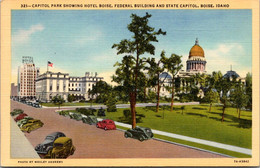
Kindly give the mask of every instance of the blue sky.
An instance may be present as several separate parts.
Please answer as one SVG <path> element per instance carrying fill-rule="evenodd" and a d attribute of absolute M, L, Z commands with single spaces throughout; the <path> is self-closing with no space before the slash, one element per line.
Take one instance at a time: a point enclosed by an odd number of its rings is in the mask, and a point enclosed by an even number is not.
<path fill-rule="evenodd" d="M 120 61 L 122 56 L 116 54 L 116 50 L 111 48 L 114 43 L 118 43 L 123 39 L 130 39 L 132 35 L 127 29 L 127 25 L 131 22 L 130 14 L 134 13 L 144 17 L 146 11 L 152 14 L 149 24 L 157 29 L 161 28 L 168 33 L 166 36 L 159 36 L 159 43 L 155 43 L 156 53 L 153 57 L 158 58 L 162 50 L 166 50 L 166 56 L 170 56 L 171 52 L 182 56 L 183 63 L 185 68 L 190 48 L 194 45 L 196 37 L 198 37 L 200 46 L 204 49 L 207 65 L 206 70 L 209 72 L 221 70 L 223 74 L 230 69 L 230 64 L 236 72 L 241 76 L 245 76 L 247 72 L 251 72 L 252 62 L 252 18 L 251 10 L 12 10 L 12 82 L 17 82 L 17 67 L 21 64 L 22 56 L 32 56 L 36 65 L 42 73 L 46 72 L 46 65 L 48 60 L 54 63 L 54 67 L 48 70 L 59 72 L 66 72 L 73 76 L 84 76 L 85 72 L 97 72 L 102 76 L 104 76 L 106 81 L 110 82 L 110 77 L 115 69 L 113 66 L 116 61 Z"/>

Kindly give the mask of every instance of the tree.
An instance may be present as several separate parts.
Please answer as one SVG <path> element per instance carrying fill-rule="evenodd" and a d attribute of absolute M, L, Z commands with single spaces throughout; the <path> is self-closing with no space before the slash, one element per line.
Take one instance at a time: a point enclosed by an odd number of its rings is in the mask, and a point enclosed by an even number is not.
<path fill-rule="evenodd" d="M 181 106 L 182 114 L 183 116 L 183 111 L 185 108 L 185 106 Z"/>
<path fill-rule="evenodd" d="M 175 77 L 179 71 L 183 66 L 181 62 L 181 56 L 174 54 L 172 54 L 170 58 L 166 59 L 163 60 L 163 64 L 165 65 L 165 69 L 167 69 L 169 73 L 173 74 L 172 75 L 171 88 L 171 112 L 173 111 L 174 95 L 175 91 L 174 93 L 175 81 L 174 83 Z"/>
<path fill-rule="evenodd" d="M 221 122 L 225 121 L 224 120 L 225 110 L 228 104 L 229 104 L 230 98 L 228 94 L 230 91 L 233 85 L 234 84 L 232 83 L 236 81 L 231 81 L 230 78 L 226 78 L 222 77 L 218 82 L 218 86 L 221 91 L 220 95 L 218 96 L 220 96 L 220 100 L 223 105 L 222 113 L 222 117 Z"/>
<path fill-rule="evenodd" d="M 213 91 L 213 89 L 209 89 L 206 93 L 205 97 L 204 98 L 205 102 L 210 103 L 209 113 L 210 111 L 211 113 L 212 104 L 218 102 L 219 96 L 219 95 L 217 91 Z"/>
<path fill-rule="evenodd" d="M 140 81 L 139 79 L 141 71 L 143 67 L 143 62 L 140 56 L 146 53 L 154 55 L 155 51 L 155 46 L 154 48 L 153 42 L 158 42 L 157 37 L 159 35 L 165 35 L 166 33 L 161 30 L 155 31 L 155 28 L 151 27 L 148 25 L 151 15 L 147 13 L 142 17 L 138 16 L 135 14 L 131 14 L 132 21 L 127 27 L 128 29 L 133 35 L 131 40 L 123 39 L 119 44 L 115 44 L 111 47 L 117 49 L 117 55 L 125 54 L 122 61 L 122 64 L 116 63 L 119 70 L 116 70 L 116 75 L 113 76 L 113 81 L 123 84 L 129 95 L 132 119 L 132 128 L 136 128 L 136 114 L 135 116 L 136 111 L 135 109 L 137 93 L 138 89 L 140 92 Z M 120 69 L 124 69 L 126 71 L 118 72 Z M 125 76 L 126 77 L 122 77 L 122 75 Z"/>
<path fill-rule="evenodd" d="M 59 106 L 59 110 L 60 108 L 60 106 L 66 101 L 59 95 L 60 96 L 57 95 L 53 97 L 51 101 L 52 103 Z"/>
<path fill-rule="evenodd" d="M 232 102 L 237 109 L 238 113 L 238 117 L 240 120 L 241 108 L 246 107 L 249 100 L 249 98 L 247 94 L 246 96 L 246 91 L 244 86 L 240 83 L 235 86 L 235 90 L 234 88 L 231 93 Z"/>
<path fill-rule="evenodd" d="M 155 61 L 155 58 L 148 58 L 148 60 L 147 61 L 150 66 L 149 65 L 146 69 L 148 70 L 148 74 L 150 78 L 150 82 L 149 82 L 151 87 L 155 87 L 157 84 L 157 97 L 156 112 L 160 111 L 159 110 L 160 97 L 160 93 L 161 87 L 164 82 L 167 78 L 168 77 L 168 73 L 166 74 L 164 78 L 160 79 L 160 75 L 164 70 L 165 69 L 163 63 L 164 61 L 165 63 L 165 59 L 168 59 L 165 56 L 165 51 L 162 51 L 160 56 L 162 57 L 158 60 L 158 62 Z"/>
<path fill-rule="evenodd" d="M 68 98 L 68 102 L 76 101 L 75 100 L 75 99 L 74 95 L 70 95 L 69 93 Z"/>
<path fill-rule="evenodd" d="M 246 82 L 245 80 L 246 84 L 246 88 L 245 91 L 248 98 L 247 108 L 248 108 L 252 110 L 252 75 L 251 73 L 247 73 L 246 78 Z"/>
<path fill-rule="evenodd" d="M 106 103 L 108 113 L 109 112 L 116 112 L 117 111 L 116 104 L 116 99 L 114 95 L 112 94 L 114 93 L 110 93 L 108 96 Z"/>
<path fill-rule="evenodd" d="M 104 103 L 106 102 L 108 98 L 108 95 L 111 91 L 112 93 L 112 86 L 108 84 L 104 81 L 99 81 L 96 83 L 97 84 L 93 86 L 92 90 L 90 90 L 87 92 L 91 95 L 97 95 L 96 100 L 97 103 Z"/>

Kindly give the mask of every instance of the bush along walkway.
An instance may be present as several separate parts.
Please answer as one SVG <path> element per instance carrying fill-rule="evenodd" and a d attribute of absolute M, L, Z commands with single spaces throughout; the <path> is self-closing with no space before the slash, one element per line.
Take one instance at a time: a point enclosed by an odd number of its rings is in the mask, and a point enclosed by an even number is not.
<path fill-rule="evenodd" d="M 162 131 L 152 129 L 152 132 L 155 134 L 172 138 L 177 139 L 178 139 L 195 143 L 209 146 L 226 150 L 231 151 L 248 155 L 252 155 L 252 150 L 250 149 L 225 144 L 211 141 L 201 139 L 185 136 L 172 133 L 170 133 Z M 127 128 L 131 128 L 131 125 L 129 124 L 122 123 L 115 121 L 115 124 L 119 126 Z M 99 118 L 98 121 L 103 120 Z"/>

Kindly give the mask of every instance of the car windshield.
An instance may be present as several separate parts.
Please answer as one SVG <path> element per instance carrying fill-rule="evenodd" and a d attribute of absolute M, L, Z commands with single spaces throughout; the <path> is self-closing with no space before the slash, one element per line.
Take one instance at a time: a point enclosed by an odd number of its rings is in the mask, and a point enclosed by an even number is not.
<path fill-rule="evenodd" d="M 47 136 L 46 139 L 47 140 L 53 140 L 55 139 L 51 136 Z"/>
<path fill-rule="evenodd" d="M 54 146 L 57 147 L 63 147 L 63 144 L 59 143 L 55 143 Z"/>
<path fill-rule="evenodd" d="M 146 129 L 145 128 L 146 132 L 150 133 L 152 131 L 150 129 Z"/>

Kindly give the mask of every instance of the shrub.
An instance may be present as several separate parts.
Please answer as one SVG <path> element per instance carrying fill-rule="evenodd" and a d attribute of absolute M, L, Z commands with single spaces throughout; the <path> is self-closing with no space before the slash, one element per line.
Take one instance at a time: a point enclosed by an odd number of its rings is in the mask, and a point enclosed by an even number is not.
<path fill-rule="evenodd" d="M 110 97 L 106 102 L 107 110 L 109 112 L 116 112 L 117 111 L 116 104 L 116 99 L 114 97 Z"/>
<path fill-rule="evenodd" d="M 128 110 L 124 110 L 123 113 L 125 118 L 127 118 L 131 116 L 131 111 L 127 109 Z"/>
<path fill-rule="evenodd" d="M 94 111 L 92 109 L 80 108 L 76 108 L 76 111 L 82 114 L 87 115 L 94 115 Z M 94 110 L 95 110 L 95 109 L 94 108 Z"/>

